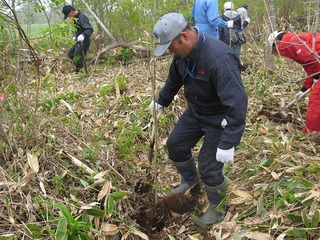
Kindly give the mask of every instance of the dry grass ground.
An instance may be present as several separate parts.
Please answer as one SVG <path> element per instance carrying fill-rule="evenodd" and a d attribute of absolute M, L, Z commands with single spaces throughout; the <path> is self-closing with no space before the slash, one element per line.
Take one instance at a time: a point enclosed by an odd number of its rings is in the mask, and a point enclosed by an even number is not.
<path fill-rule="evenodd" d="M 270 114 L 277 113 L 280 106 L 280 98 L 290 101 L 300 86 L 290 84 L 289 80 L 303 76 L 303 70 L 290 62 L 277 60 L 273 74 L 266 72 L 263 46 L 259 47 L 248 43 L 243 50 L 242 60 L 249 66 L 242 74 L 249 98 L 249 104 L 246 128 L 241 143 L 237 148 L 235 164 L 224 167 L 228 183 L 228 191 L 225 199 L 226 215 L 222 222 L 211 227 L 203 228 L 195 224 L 196 219 L 192 214 L 199 216 L 206 204 L 205 193 L 196 198 L 192 197 L 170 201 L 164 200 L 167 192 L 179 182 L 179 178 L 166 153 L 164 143 L 174 124 L 186 106 L 182 90 L 178 98 L 159 118 L 157 137 L 158 147 L 156 165 L 148 163 L 148 149 L 151 137 L 152 119 L 147 108 L 152 97 L 152 81 L 155 75 L 157 91 L 164 84 L 171 58 L 167 56 L 154 62 L 149 59 L 134 59 L 126 63 L 105 61 L 89 67 L 89 75 L 69 73 L 71 65 L 63 56 L 63 50 L 57 55 L 49 54 L 41 69 L 44 76 L 33 76 L 31 65 L 20 65 L 11 81 L 4 82 L 5 99 L 2 104 L 2 123 L 9 139 L 19 147 L 19 153 L 13 153 L 4 142 L 1 147 L 0 172 L 0 239 L 54 239 L 58 222 L 63 216 L 55 204 L 63 202 L 77 221 L 83 220 L 85 213 L 89 214 L 88 220 L 97 231 L 90 231 L 77 225 L 79 230 L 87 231 L 95 239 L 185 239 L 316 239 L 320 237 L 319 221 L 315 219 L 320 205 L 319 175 L 320 167 L 320 147 L 317 135 L 305 136 L 301 134 L 307 100 L 290 109 L 290 121 L 280 123 L 258 113 L 265 108 Z M 177 209 L 182 200 L 186 207 L 183 212 Z M 194 150 L 196 156 L 199 145 Z"/>

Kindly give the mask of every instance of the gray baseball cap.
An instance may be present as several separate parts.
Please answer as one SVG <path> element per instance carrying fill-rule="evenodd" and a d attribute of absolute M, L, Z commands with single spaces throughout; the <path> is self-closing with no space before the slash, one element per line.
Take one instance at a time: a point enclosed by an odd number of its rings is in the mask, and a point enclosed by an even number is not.
<path fill-rule="evenodd" d="M 185 28 L 188 24 L 187 21 L 182 14 L 174 12 L 163 15 L 159 20 L 158 20 L 153 29 L 153 33 L 158 40 L 158 44 L 155 50 L 155 56 L 160 56 L 167 50 L 174 38 L 178 36 Z"/>

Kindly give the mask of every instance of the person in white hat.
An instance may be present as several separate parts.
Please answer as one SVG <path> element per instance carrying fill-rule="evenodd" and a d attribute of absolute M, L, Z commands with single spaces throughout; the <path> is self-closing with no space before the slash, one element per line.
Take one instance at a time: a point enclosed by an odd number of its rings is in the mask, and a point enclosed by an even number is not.
<path fill-rule="evenodd" d="M 318 82 L 320 74 L 320 65 L 319 61 L 320 49 L 320 33 L 306 33 L 298 34 L 291 32 L 287 32 L 280 30 L 278 30 L 271 33 L 268 38 L 268 44 L 272 49 L 272 53 L 291 59 L 302 66 L 308 76 L 304 82 L 302 87 L 296 95 L 296 99 L 300 99 L 301 96 L 307 89 L 312 88 L 307 109 L 305 125 L 307 126 L 302 130 L 303 134 L 314 131 L 320 132 L 320 85 Z M 312 53 L 313 45 L 315 39 L 315 53 Z"/>
<path fill-rule="evenodd" d="M 234 4 L 231 2 L 225 2 L 224 5 L 224 12 L 221 17 L 221 19 L 225 21 L 229 21 L 232 20 L 233 22 L 233 27 L 231 30 L 226 27 L 219 27 L 219 39 L 231 47 L 237 56 L 240 58 L 241 50 L 241 46 L 246 43 L 246 39 L 242 31 L 250 23 L 246 22 L 250 20 L 247 19 L 246 21 L 242 22 L 241 16 L 238 12 L 234 11 Z"/>
<path fill-rule="evenodd" d="M 237 12 L 241 17 L 243 29 L 247 27 L 247 26 L 250 22 L 250 19 L 248 13 L 248 4 L 244 3 L 243 5 L 236 10 Z"/>
<path fill-rule="evenodd" d="M 203 142 L 198 157 L 198 167 L 201 179 L 204 184 L 209 202 L 209 206 L 201 218 L 205 224 L 210 225 L 220 220 L 223 214 L 216 209 L 222 198 L 221 194 L 226 194 L 226 180 L 223 175 L 222 170 L 225 163 L 234 163 L 235 146 L 239 144 L 244 130 L 247 108 L 247 95 L 241 77 L 239 60 L 230 48 L 220 40 L 212 38 L 205 34 L 195 27 L 191 27 L 181 13 L 168 13 L 161 17 L 154 26 L 153 33 L 158 40 L 158 44 L 155 50 L 155 56 L 162 56 L 167 50 L 174 55 L 166 81 L 164 86 L 156 98 L 150 104 L 149 108 L 159 110 L 170 105 L 180 88 L 184 85 L 184 92 L 188 107 L 182 115 L 167 140 L 168 155 L 173 162 L 181 177 L 180 185 L 172 190 L 171 194 L 175 195 L 184 194 L 187 190 L 194 191 L 199 187 L 199 179 L 197 172 L 196 163 L 191 150 L 203 138 Z"/>

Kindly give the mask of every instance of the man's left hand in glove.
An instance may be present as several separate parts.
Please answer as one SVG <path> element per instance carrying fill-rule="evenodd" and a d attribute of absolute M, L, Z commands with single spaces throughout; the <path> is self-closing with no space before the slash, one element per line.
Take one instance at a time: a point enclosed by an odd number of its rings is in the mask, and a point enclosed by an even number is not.
<path fill-rule="evenodd" d="M 85 35 L 81 34 L 77 37 L 77 42 L 82 42 L 84 40 L 84 36 Z"/>
<path fill-rule="evenodd" d="M 234 162 L 234 157 L 235 149 L 233 146 L 232 148 L 225 150 L 218 148 L 217 147 L 216 160 L 223 163 L 229 163 L 233 164 Z"/>

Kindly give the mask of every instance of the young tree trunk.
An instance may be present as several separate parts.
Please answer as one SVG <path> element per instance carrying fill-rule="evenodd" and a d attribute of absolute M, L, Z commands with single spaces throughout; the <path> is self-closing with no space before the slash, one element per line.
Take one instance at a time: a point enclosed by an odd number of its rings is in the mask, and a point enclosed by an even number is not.
<path fill-rule="evenodd" d="M 316 33 L 318 32 L 319 16 L 319 0 L 317 0 L 315 1 L 316 7 L 316 18 L 314 31 L 313 36 L 312 49 L 312 53 L 316 55 L 318 60 L 319 60 L 319 57 L 315 51 L 316 37 Z"/>
<path fill-rule="evenodd" d="M 269 0 L 269 19 L 271 26 L 271 32 L 275 31 L 277 29 L 276 22 L 276 13 L 275 9 L 274 0 Z M 272 47 L 268 45 L 268 69 L 270 69 L 272 70 L 274 66 L 274 59 L 272 53 Z"/>
<path fill-rule="evenodd" d="M 101 27 L 107 34 L 112 41 L 112 43 L 116 42 L 116 40 L 110 32 L 101 21 L 91 9 L 87 3 L 83 0 L 80 1 L 85 5 L 87 9 L 92 15 L 96 20 Z"/>
<path fill-rule="evenodd" d="M 277 30 L 276 17 L 276 13 L 275 9 L 274 0 L 269 0 L 269 10 L 270 18 L 271 30 L 273 31 Z"/>

